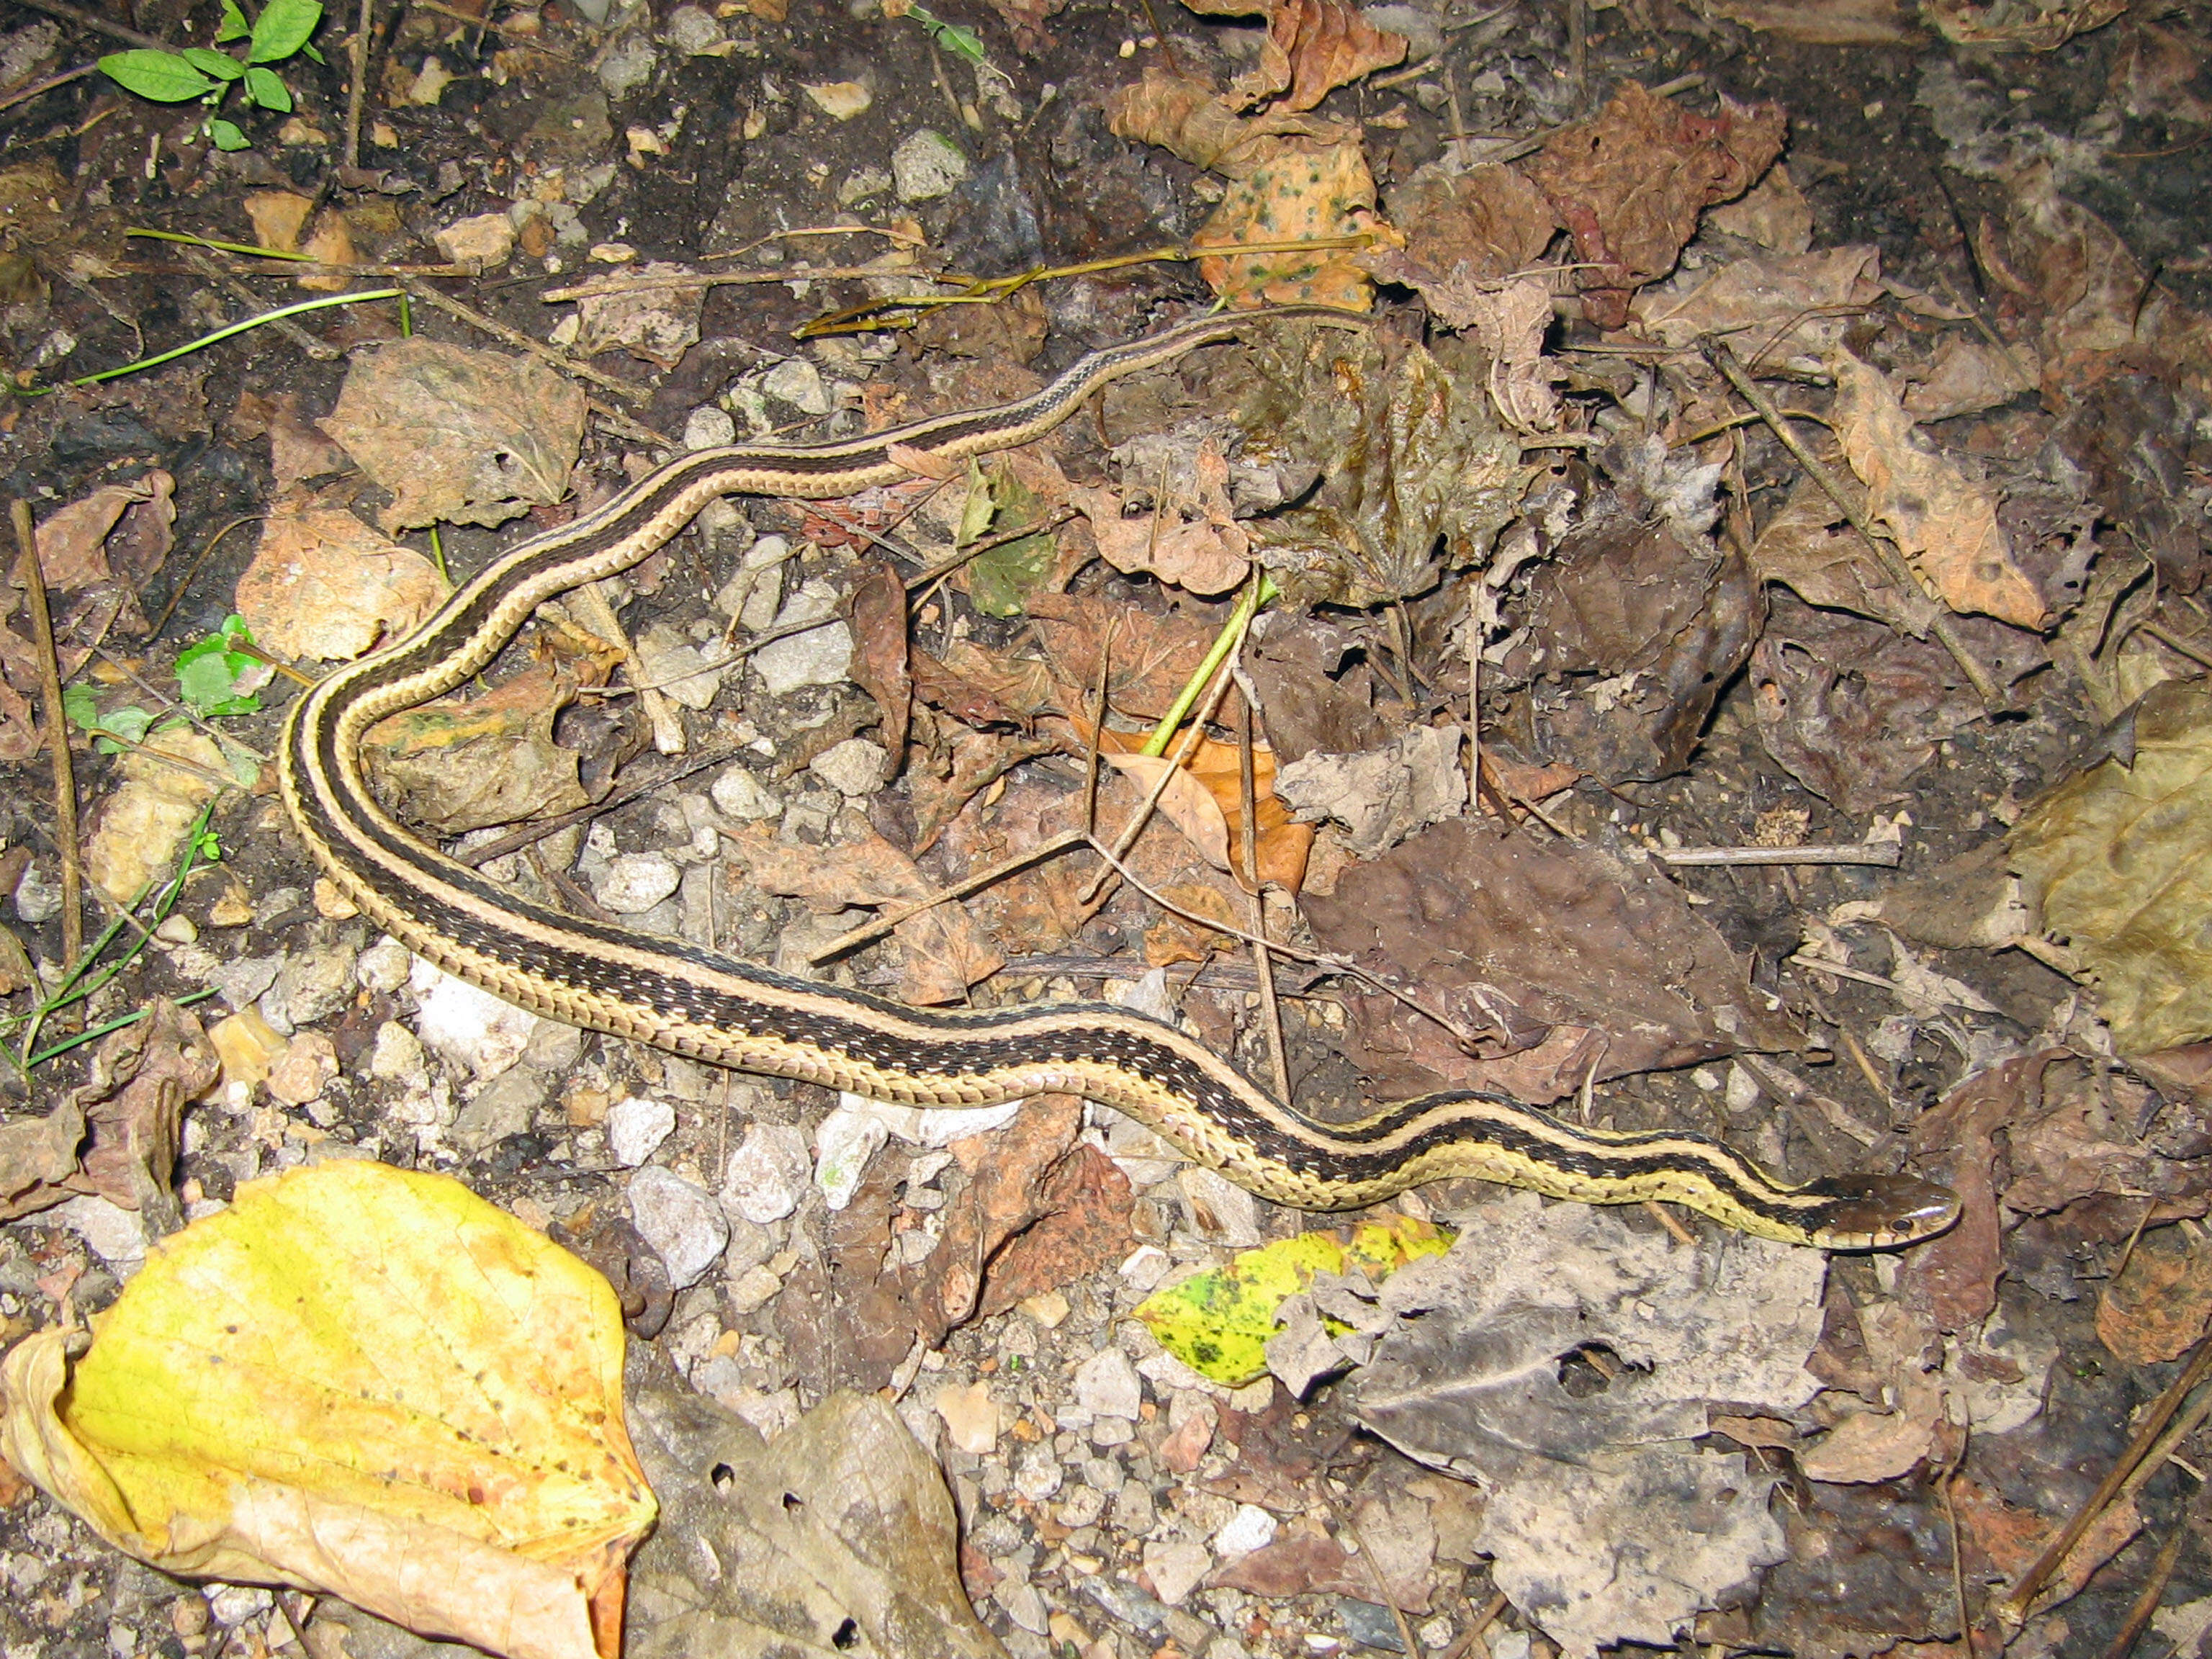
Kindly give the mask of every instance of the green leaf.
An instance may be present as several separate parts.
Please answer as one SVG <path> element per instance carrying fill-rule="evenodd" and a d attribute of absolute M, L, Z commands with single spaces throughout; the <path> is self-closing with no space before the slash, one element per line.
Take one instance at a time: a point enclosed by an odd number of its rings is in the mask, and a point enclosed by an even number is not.
<path fill-rule="evenodd" d="M 1054 537 L 1048 532 L 1013 538 L 976 555 L 967 568 L 969 597 L 978 610 L 994 617 L 1010 617 L 1023 614 L 1028 597 L 1050 568 L 1055 549 Z M 981 527 L 970 531 L 980 517 L 981 526 L 994 524 L 1010 531 L 1044 516 L 1044 507 L 1034 494 L 1002 469 L 992 474 L 988 491 L 974 485 L 961 528 L 963 545 L 981 538 Z M 978 513 L 978 497 L 988 502 L 988 512 Z"/>
<path fill-rule="evenodd" d="M 318 64 L 325 64 L 327 61 L 322 53 L 311 41 L 301 47 L 302 54 Z"/>
<path fill-rule="evenodd" d="M 215 38 L 218 44 L 246 38 L 252 31 L 249 23 L 235 0 L 222 0 L 221 18 Z"/>
<path fill-rule="evenodd" d="M 98 713 L 96 696 L 90 686 L 82 684 L 73 684 L 64 688 L 63 702 L 64 714 L 70 723 L 82 729 L 90 729 L 101 724 Z"/>
<path fill-rule="evenodd" d="M 105 56 L 98 61 L 101 70 L 127 90 L 154 101 L 176 103 L 202 97 L 220 84 L 179 54 L 148 49 L 135 49 Z"/>
<path fill-rule="evenodd" d="M 305 46 L 322 17 L 321 0 L 270 0 L 253 25 L 248 61 L 255 64 L 277 62 L 291 57 Z"/>
<path fill-rule="evenodd" d="M 227 620 L 222 631 L 187 648 L 178 658 L 175 670 L 184 702 L 204 718 L 256 713 L 260 707 L 256 691 L 271 677 L 268 665 L 255 656 L 230 647 L 235 639 L 251 639 L 242 622 L 234 616 Z"/>
<path fill-rule="evenodd" d="M 246 91 L 252 102 L 263 108 L 289 113 L 294 107 L 292 97 L 287 87 L 274 72 L 258 64 L 245 71 Z"/>
<path fill-rule="evenodd" d="M 215 79 L 224 82 L 234 82 L 246 73 L 244 67 L 228 55 L 209 48 L 187 47 L 181 55 L 195 67 Z"/>
<path fill-rule="evenodd" d="M 210 138 L 218 149 L 226 151 L 236 151 L 249 148 L 251 142 L 240 128 L 227 118 L 216 118 L 210 120 L 208 130 Z"/>

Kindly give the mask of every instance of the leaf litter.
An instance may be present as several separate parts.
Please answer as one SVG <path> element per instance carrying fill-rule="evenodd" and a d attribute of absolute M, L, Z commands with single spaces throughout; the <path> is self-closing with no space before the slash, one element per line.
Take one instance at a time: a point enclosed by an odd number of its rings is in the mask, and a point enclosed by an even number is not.
<path fill-rule="evenodd" d="M 880 1136 L 839 1209 L 811 1188 L 730 1224 L 725 1311 L 702 1316 L 663 1274 L 647 1232 L 591 1198 L 519 1200 L 536 1219 L 605 1245 L 685 1375 L 641 1397 L 683 1455 L 646 1453 L 673 1515 L 636 1641 L 995 1651 L 969 1603 L 1006 1632 L 1085 1649 L 1101 1617 L 1191 1650 L 1306 1638 L 1329 1620 L 1401 1639 L 1375 1596 L 1446 1633 L 1482 1629 L 1444 1564 L 1575 1651 L 1637 1640 L 1766 1644 L 1811 1655 L 1944 1642 L 1958 1634 L 1951 1547 L 1985 1649 L 1989 1610 L 2116 1455 L 2124 1401 L 2081 1360 L 2094 1342 L 2113 1378 L 2174 1362 L 2202 1338 L 2207 1304 L 2190 1228 L 2212 1200 L 2200 1093 L 2212 1027 L 2192 1016 L 2187 800 L 2204 325 L 2044 165 L 2007 173 L 1999 210 L 1960 219 L 1992 303 L 1980 315 L 1887 275 L 1869 246 L 1815 246 L 1821 176 L 1809 149 L 1791 178 L 1779 108 L 1602 88 L 1527 159 L 1373 165 L 1387 135 L 1427 117 L 1367 105 L 1365 128 L 1316 112 L 1332 88 L 1361 82 L 1407 50 L 1331 1 L 1267 6 L 1257 57 L 1224 92 L 1203 67 L 1146 67 L 1108 118 L 1217 176 L 1204 245 L 1346 236 L 1364 246 L 1222 255 L 1200 276 L 1233 302 L 1413 291 L 1430 313 L 1370 333 L 1255 339 L 1241 361 L 1190 376 L 1231 417 L 1186 418 L 1174 437 L 985 467 L 937 546 L 975 556 L 945 589 L 838 551 L 896 509 L 793 515 L 805 538 L 786 575 L 823 615 L 851 593 L 852 674 L 866 702 L 801 665 L 773 696 L 716 696 L 690 732 L 749 744 L 744 783 L 672 805 L 659 824 L 688 933 L 794 964 L 821 939 L 1056 841 L 1091 815 L 1079 775 L 1100 750 L 1109 831 L 1166 784 L 1125 865 L 1139 888 L 1056 860 L 908 918 L 829 972 L 932 1004 L 1083 990 L 1097 968 L 1224 1051 L 1247 1035 L 1247 988 L 1287 991 L 1282 1064 L 1322 1112 L 1449 1082 L 1505 1089 L 1602 1120 L 1723 1124 L 1763 1159 L 1794 1170 L 1910 1158 L 1953 1182 L 1965 1221 L 1879 1272 L 1522 1200 L 1450 1211 L 1517 1272 L 1383 1281 L 1325 1273 L 1250 1334 L 1286 1391 L 1259 1398 L 1172 1367 L 1111 1312 L 1284 1224 L 1234 1189 L 1176 1170 L 1164 1147 L 1064 1102 L 937 1148 Z M 271 1091 L 291 1023 L 282 998 L 234 1014 L 266 1034 L 261 1066 L 215 1085 L 252 1124 L 250 1146 L 350 1132 L 340 1056 L 399 1091 L 393 1134 L 422 1157 L 489 1146 L 484 1177 L 638 1133 L 614 1107 L 681 1103 L 658 1191 L 714 1187 L 726 1109 L 680 1061 L 501 1058 L 465 1101 L 406 1047 L 405 994 L 365 973 L 295 1096 Z M 386 525 L 551 519 L 576 464 L 581 398 L 531 365 L 419 341 L 359 358 L 324 424 L 393 498 Z M 612 651 L 557 619 L 532 637 L 538 666 L 441 719 L 408 811 L 448 833 L 584 806 L 639 740 L 598 686 Z M 95 1090 L 43 1117 L 0 1126 L 8 1203 L 149 1196 L 180 1101 L 204 1091 L 198 1038 L 163 1011 L 143 1033 L 148 1059 L 110 1042 Z M 341 659 L 394 635 L 435 595 L 347 510 L 357 479 L 295 505 L 264 539 L 321 516 L 402 590 L 337 618 L 359 553 L 238 597 L 264 645 Z M 166 474 L 70 495 L 65 672 L 168 552 Z M 1188 766 L 1141 755 L 1143 730 L 1190 688 L 1255 561 L 1285 593 L 1235 661 L 1251 745 L 1233 698 Z M 982 1390 L 1006 1459 L 945 1457 L 959 1510 L 908 1430 L 925 1425 L 838 1388 Z M 2124 1492 L 2059 1572 L 2021 1651 L 2051 1650 L 2111 1589 L 2091 1576 L 2172 1504 Z M 1670 872 L 1684 839 L 1817 851 L 1905 836 L 1898 876 Z M 701 292 L 588 299 L 585 349 L 619 347 L 686 374 Z M 552 780 L 454 810 L 458 782 L 509 771 L 449 741 L 488 720 Z M 2110 20 L 1938 10 L 1947 34 L 2046 49 Z M 279 472 L 323 478 L 337 458 L 283 392 L 240 430 L 266 430 Z M 1782 406 L 1800 447 L 1784 454 L 1697 355 L 1725 339 Z M 37 663 L 9 635 L 9 753 L 35 753 Z M 2021 744 L 1991 718 L 2127 714 L 2100 740 Z M 1447 1472 L 1413 1475 L 1342 1441 L 1348 1412 Z M 1323 958 L 1243 965 L 1223 954 L 1234 931 Z M 1187 391 L 1127 387 L 1107 404 L 1188 417 Z M 2130 98 L 2170 100 L 2137 28 Z M 1096 1468 L 1132 1443 L 1185 1481 Z M 697 1395 L 781 1431 L 767 1452 Z M 562 854 L 518 862 L 515 879 L 564 880 Z M 633 574 L 648 600 L 688 549 Z M 703 885 L 688 848 L 738 850 Z M 1713 1358 L 1731 1340 L 1776 1351 L 1755 1364 Z M 208 972 L 193 941 L 167 941 L 180 973 Z M 1783 8 L 1730 9 L 1803 34 Z M 1031 306 L 1016 336 L 1032 351 L 1047 310 Z M 1025 40 L 1049 33 L 1043 9 L 1020 9 Z"/>

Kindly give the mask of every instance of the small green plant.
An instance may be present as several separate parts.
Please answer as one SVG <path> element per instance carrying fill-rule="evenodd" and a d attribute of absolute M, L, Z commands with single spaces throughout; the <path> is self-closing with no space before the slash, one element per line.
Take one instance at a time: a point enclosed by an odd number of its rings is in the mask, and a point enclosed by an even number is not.
<path fill-rule="evenodd" d="M 258 690 L 274 676 L 267 659 L 252 648 L 251 634 L 242 618 L 234 613 L 216 633 L 182 651 L 174 663 L 179 702 L 202 719 L 247 714 L 259 711 Z M 163 721 L 141 706 L 131 705 L 100 714 L 93 688 L 78 683 L 64 690 L 64 711 L 72 723 L 94 735 L 95 750 L 112 754 L 143 742 L 150 732 L 179 723 L 173 718 Z"/>
<path fill-rule="evenodd" d="M 111 79 L 136 94 L 162 104 L 200 100 L 208 109 L 200 131 L 221 150 L 239 150 L 251 143 L 239 125 L 219 112 L 235 88 L 250 106 L 289 113 L 295 106 L 290 91 L 271 66 L 303 53 L 317 64 L 325 61 L 310 40 L 322 17 L 322 0 L 270 0 L 250 22 L 235 0 L 224 0 L 215 40 L 216 46 L 245 41 L 245 58 L 210 47 L 189 47 L 179 52 L 138 48 L 102 57 L 98 65 Z"/>

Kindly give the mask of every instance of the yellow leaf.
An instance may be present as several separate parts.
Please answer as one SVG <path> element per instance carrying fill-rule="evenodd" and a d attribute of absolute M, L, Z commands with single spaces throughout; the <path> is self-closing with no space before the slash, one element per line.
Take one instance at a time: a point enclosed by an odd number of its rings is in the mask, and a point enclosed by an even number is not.
<path fill-rule="evenodd" d="M 1242 1386 L 1266 1374 L 1265 1345 L 1280 1323 L 1277 1312 L 1284 1300 L 1310 1287 L 1317 1273 L 1342 1274 L 1358 1267 L 1376 1284 L 1413 1259 L 1443 1253 L 1453 1241 L 1451 1233 L 1409 1217 L 1389 1224 L 1361 1224 L 1346 1243 L 1334 1231 L 1315 1231 L 1238 1255 L 1219 1270 L 1199 1274 L 1148 1298 L 1133 1310 L 1166 1348 L 1200 1374 L 1230 1387 Z"/>
<path fill-rule="evenodd" d="M 0 1359 L 0 1453 L 118 1548 L 167 1572 L 331 1593 L 426 1636 L 459 1639 L 514 1659 L 592 1659 L 618 1646 L 625 1561 L 657 1512 L 622 1419 L 623 1333 L 618 1304 L 603 1278 L 574 1257 L 452 1180 L 346 1160 L 292 1171 L 240 1188 L 234 1204 L 161 1244 L 94 1328 L 92 1346 L 70 1374 L 64 1332 L 40 1333 Z"/>

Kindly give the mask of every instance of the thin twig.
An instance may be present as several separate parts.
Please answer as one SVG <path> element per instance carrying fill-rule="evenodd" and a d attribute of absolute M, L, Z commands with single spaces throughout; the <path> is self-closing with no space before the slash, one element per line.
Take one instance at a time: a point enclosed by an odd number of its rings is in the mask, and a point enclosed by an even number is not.
<path fill-rule="evenodd" d="M 261 521 L 263 514 L 249 514 L 236 518 L 227 523 L 208 540 L 195 556 L 151 629 L 148 639 L 158 637 L 166 628 L 185 595 L 216 546 L 234 531 L 246 525 Z"/>
<path fill-rule="evenodd" d="M 2190 1361 L 2144 1415 L 2128 1447 L 2090 1497 L 1997 1606 L 2003 1621 L 2015 1627 L 2025 1622 L 2026 1613 L 2082 1536 L 2104 1512 L 2148 1455 L 2188 1396 L 2212 1371 L 2212 1336 L 2198 1340 Z"/>
<path fill-rule="evenodd" d="M 88 64 L 19 85 L 0 94 L 0 111 L 5 110 L 94 73 L 97 68 L 97 64 Z"/>
<path fill-rule="evenodd" d="M 1261 941 L 1250 947 L 1260 992 L 1261 1023 L 1267 1036 L 1271 1069 L 1278 1098 L 1290 1101 L 1291 1091 L 1279 1003 L 1275 988 L 1265 890 L 1260 878 L 1257 858 L 1256 761 L 1254 729 L 1255 711 L 1251 701 L 1240 684 L 1242 714 L 1239 732 L 1241 852 L 1245 885 L 1250 902 L 1253 931 Z"/>
<path fill-rule="evenodd" d="M 896 905 L 866 925 L 849 931 L 808 954 L 809 965 L 819 967 L 892 931 L 901 923 L 943 903 L 961 899 L 1025 867 L 1089 842 L 1088 830 L 1071 830 L 995 863 L 932 894 Z"/>
<path fill-rule="evenodd" d="M 1358 1522 L 1357 1517 L 1349 1506 L 1340 1507 L 1333 1504 L 1345 1528 L 1349 1531 L 1366 1565 L 1377 1591 L 1393 1617 L 1406 1653 L 1413 1659 L 1425 1659 L 1425 1650 L 1418 1640 L 1395 1591 L 1385 1578 L 1379 1564 Z"/>
<path fill-rule="evenodd" d="M 1723 846 L 1651 849 L 1650 856 L 1658 862 L 1678 867 L 1804 866 L 1861 866 L 1894 868 L 1901 864 L 1901 844 L 1897 842 L 1787 847 Z"/>
<path fill-rule="evenodd" d="M 1737 1053 L 1734 1060 L 1765 1090 L 1787 1104 L 1814 1109 L 1832 1126 L 1867 1146 L 1881 1139 L 1882 1132 L 1866 1124 L 1844 1105 L 1815 1091 L 1764 1056 L 1747 1051 Z"/>
<path fill-rule="evenodd" d="M 20 557 L 19 565 L 39 662 L 43 710 L 48 736 L 56 808 L 55 834 L 61 861 L 63 962 L 74 963 L 82 949 L 82 878 L 74 775 L 63 690 L 43 569 L 37 550 L 33 517 L 28 503 L 18 498 L 10 504 L 13 526 Z"/>
<path fill-rule="evenodd" d="M 345 137 L 343 153 L 344 164 L 349 168 L 358 168 L 360 158 L 360 141 L 374 15 L 374 0 L 360 0 L 352 51 L 345 121 Z"/>
<path fill-rule="evenodd" d="M 1906 595 L 1923 600 L 1934 609 L 1927 629 L 1954 658 L 1987 709 L 1996 710 L 2003 706 L 2003 695 L 1981 663 L 1968 648 L 1938 603 L 1928 595 L 1919 577 L 1894 542 L 1881 532 L 1843 489 L 1839 481 L 1800 439 L 1777 407 L 1759 387 L 1727 344 L 1719 343 L 1708 354 L 1712 363 L 1761 417 L 1776 437 L 1866 541 L 1892 580 Z"/>
<path fill-rule="evenodd" d="M 507 325 L 418 280 L 406 283 L 410 295 L 465 323 L 515 349 L 538 358 L 560 373 L 581 380 L 629 402 L 645 402 L 653 396 L 650 390 L 611 376 Z"/>

